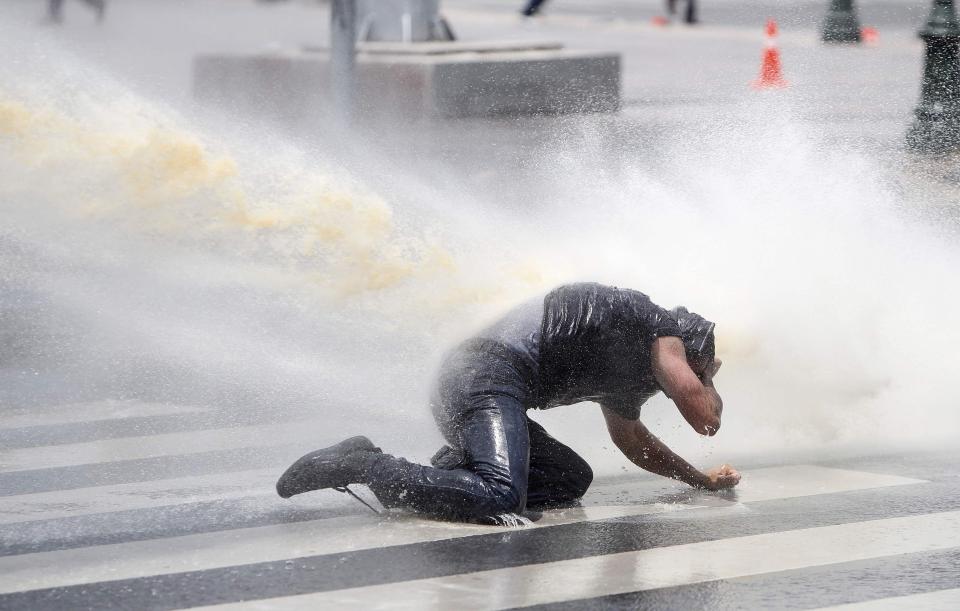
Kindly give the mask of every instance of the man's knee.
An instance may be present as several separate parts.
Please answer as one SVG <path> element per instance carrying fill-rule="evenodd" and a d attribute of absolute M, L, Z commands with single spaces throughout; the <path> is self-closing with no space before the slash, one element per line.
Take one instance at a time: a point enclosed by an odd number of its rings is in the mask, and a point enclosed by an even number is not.
<path fill-rule="evenodd" d="M 577 499 L 578 499 L 584 496 L 592 483 L 594 476 L 592 469 L 584 460 L 573 476 L 573 491 Z"/>
<path fill-rule="evenodd" d="M 594 475 L 590 466 L 578 456 L 576 460 L 567 465 L 560 474 L 559 478 L 550 487 L 554 489 L 547 495 L 559 502 L 568 502 L 578 500 L 584 496 L 592 483 Z"/>
<path fill-rule="evenodd" d="M 445 445 L 431 459 L 431 463 L 434 467 L 445 470 L 462 469 L 470 472 L 482 481 L 485 493 L 475 508 L 476 513 L 483 516 L 501 513 L 515 513 L 523 510 L 525 503 L 525 490 L 521 489 L 521 485 L 514 481 L 509 470 L 499 465 L 485 465 L 469 464 L 462 450 L 455 449 Z"/>
<path fill-rule="evenodd" d="M 594 475 L 591 467 L 583 459 L 578 456 L 576 461 L 569 465 L 563 473 L 561 481 L 557 483 L 557 489 L 555 493 L 555 497 L 558 502 L 570 502 L 579 500 L 585 495 L 593 481 Z"/>
<path fill-rule="evenodd" d="M 525 500 L 525 494 L 514 486 L 497 486 L 491 490 L 491 499 L 492 501 L 489 513 L 495 514 L 508 513 L 519 513 L 524 510 Z"/>
<path fill-rule="evenodd" d="M 479 504 L 478 511 L 485 514 L 511 513 L 522 511 L 526 502 L 527 484 L 526 478 L 518 478 L 507 469 L 500 465 L 481 465 L 473 464 L 470 469 L 483 482 L 484 498 Z"/>

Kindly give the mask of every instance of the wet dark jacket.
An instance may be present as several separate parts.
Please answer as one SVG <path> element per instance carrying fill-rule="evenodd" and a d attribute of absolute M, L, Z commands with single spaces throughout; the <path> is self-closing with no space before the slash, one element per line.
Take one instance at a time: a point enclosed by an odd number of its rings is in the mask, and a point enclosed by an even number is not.
<path fill-rule="evenodd" d="M 661 390 L 652 372 L 651 349 L 654 338 L 681 335 L 676 321 L 667 310 L 656 305 L 642 292 L 592 283 L 580 283 L 559 286 L 539 301 L 519 307 L 481 336 L 505 348 L 529 382 L 530 396 L 528 407 L 541 409 L 587 401 L 595 401 L 629 419 L 638 419 L 640 407 L 649 397 Z"/>

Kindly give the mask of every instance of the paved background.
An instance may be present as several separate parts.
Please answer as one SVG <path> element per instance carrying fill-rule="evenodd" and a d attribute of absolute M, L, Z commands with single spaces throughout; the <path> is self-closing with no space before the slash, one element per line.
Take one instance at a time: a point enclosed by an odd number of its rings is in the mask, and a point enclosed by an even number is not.
<path fill-rule="evenodd" d="M 700 26 L 652 26 L 651 18 L 665 13 L 661 1 L 611 2 L 558 1 L 546 3 L 543 18 L 521 20 L 514 2 L 454 0 L 443 3 L 443 9 L 461 40 L 557 40 L 572 48 L 622 52 L 624 110 L 616 116 L 583 119 L 467 120 L 371 134 L 370 138 L 388 156 L 411 162 L 410 170 L 427 175 L 440 159 L 462 169 L 474 186 L 506 204 L 523 206 L 549 177 L 537 173 L 539 150 L 579 132 L 586 126 L 613 142 L 628 139 L 648 150 L 647 159 L 656 159 L 659 150 L 683 135 L 714 131 L 766 115 L 795 120 L 813 135 L 837 146 L 871 149 L 878 158 L 901 149 L 919 94 L 923 47 L 916 34 L 929 12 L 929 3 L 921 0 L 857 2 L 862 24 L 879 29 L 879 45 L 824 46 L 819 43 L 818 30 L 827 2 L 703 1 Z M 263 50 L 325 45 L 328 37 L 328 6 L 322 2 L 250 2 L 243 0 L 196 0 L 171 4 L 137 0 L 111 4 L 106 23 L 98 26 L 80 3 L 68 3 L 66 23 L 61 27 L 41 26 L 43 2 L 11 0 L 3 9 L 42 36 L 61 43 L 155 99 L 167 99 L 180 108 L 191 108 L 191 60 L 197 53 Z M 784 71 L 791 88 L 781 92 L 753 92 L 748 85 L 758 76 L 766 18 L 778 19 Z M 940 200 L 952 200 L 957 176 L 951 167 L 925 166 L 950 189 Z M 503 176 L 514 177 L 531 189 L 501 189 Z M 417 165 L 404 151 L 423 151 L 423 164 Z M 889 163 L 893 168 L 903 166 L 902 157 L 895 153 Z"/>
<path fill-rule="evenodd" d="M 862 23 L 880 29 L 879 46 L 825 47 L 818 44 L 817 28 L 825 10 L 823 2 L 702 2 L 701 25 L 691 28 L 677 24 L 661 29 L 650 24 L 651 17 L 664 13 L 660 2 L 649 0 L 630 2 L 548 2 L 542 19 L 521 20 L 512 2 L 455 0 L 442 4 L 445 12 L 462 40 L 555 40 L 576 48 L 620 51 L 624 56 L 625 119 L 645 124 L 695 120 L 733 111 L 753 94 L 746 86 L 758 74 L 764 22 L 768 16 L 780 20 L 785 75 L 794 87 L 783 95 L 804 117 L 850 138 L 866 138 L 892 145 L 899 143 L 918 94 L 922 47 L 915 34 L 929 10 L 925 1 L 858 2 Z M 197 0 L 172 4 L 135 0 L 112 4 L 105 24 L 98 26 L 80 3 L 67 3 L 67 21 L 62 27 L 36 27 L 42 18 L 43 3 L 27 0 L 11 0 L 3 10 L 36 28 L 36 33 L 58 38 L 75 50 L 151 93 L 182 101 L 190 97 L 190 65 L 194 54 L 215 51 L 241 51 L 326 44 L 328 13 L 324 3 L 288 2 L 258 4 L 241 0 Z"/>

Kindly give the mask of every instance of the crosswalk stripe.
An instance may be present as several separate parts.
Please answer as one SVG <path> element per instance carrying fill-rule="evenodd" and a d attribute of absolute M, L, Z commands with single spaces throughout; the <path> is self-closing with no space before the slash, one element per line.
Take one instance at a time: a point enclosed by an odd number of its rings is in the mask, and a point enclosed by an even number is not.
<path fill-rule="evenodd" d="M 382 521 L 373 516 L 351 516 L 154 540 L 0 558 L 0 594 L 33 589 L 57 587 L 188 571 L 203 570 L 318 555 L 445 540 L 501 532 L 501 527 L 450 523 L 404 516 Z M 633 505 L 590 507 L 548 512 L 536 523 L 526 528 L 541 528 L 588 521 L 666 512 L 672 509 L 665 505 Z M 698 507 L 690 504 L 685 509 Z"/>
<path fill-rule="evenodd" d="M 960 608 L 960 588 L 956 589 L 949 589 L 897 597 L 887 598 L 822 608 L 816 611 L 901 611 L 905 609 L 917 609 L 953 611 Z"/>
<path fill-rule="evenodd" d="M 275 497 L 274 484 L 282 468 L 274 468 L 229 472 L 169 479 L 0 497 L 0 525 L 94 514 L 244 497 L 261 496 L 280 506 L 287 507 L 289 502 Z M 888 475 L 813 466 L 798 465 L 755 470 L 748 473 L 733 498 L 742 502 L 822 494 L 888 486 L 922 483 L 923 480 Z M 644 483 L 638 487 L 635 480 L 632 484 L 598 482 L 590 490 L 591 497 L 610 496 L 619 489 L 628 490 L 633 497 L 643 493 Z M 647 480 L 649 486 L 661 487 L 663 480 Z M 301 496 L 297 502 L 310 502 Z"/>
<path fill-rule="evenodd" d="M 311 420 L 271 425 L 260 425 L 181 432 L 149 436 L 127 437 L 71 444 L 0 450 L 0 473 L 63 467 L 186 454 L 192 452 L 207 452 L 251 447 L 251 448 L 303 441 L 316 441 L 318 431 L 324 430 L 322 421 Z"/>
<path fill-rule="evenodd" d="M 899 554 L 924 552 L 960 547 L 960 512 L 945 512 L 771 533 L 478 572 L 379 585 L 204 607 L 222 610 L 329 608 L 398 609 L 431 609 L 464 608 L 493 610 L 577 600 L 624 593 L 884 557 Z"/>
<path fill-rule="evenodd" d="M 433 521 L 401 516 L 380 520 L 370 514 L 159 539 L 5 557 L 0 559 L 0 593 L 64 586 L 187 571 L 203 570 L 316 555 L 340 553 L 391 546 L 447 540 L 502 531 L 498 528 Z M 741 486 L 737 502 L 751 502 L 919 483 L 923 481 L 893 476 L 812 466 L 764 468 L 749 472 Z M 652 503 L 648 504 L 587 507 L 548 512 L 531 528 L 541 528 L 573 523 L 706 507 L 730 507 L 736 503 L 711 495 L 693 495 L 687 504 Z M 618 491 L 625 483 L 617 481 L 599 485 L 587 501 Z M 638 486 L 629 486 L 637 495 Z"/>
<path fill-rule="evenodd" d="M 809 465 L 789 465 L 752 470 L 744 474 L 742 483 L 732 492 L 730 498 L 740 502 L 754 502 L 786 498 L 792 498 L 876 488 L 927 483 L 927 480 L 911 478 L 893 475 Z"/>
<path fill-rule="evenodd" d="M 197 476 L 51 492 L 0 497 L 0 525 L 154 507 L 168 506 L 207 501 L 217 501 L 259 495 L 270 496 L 280 502 L 273 491 L 273 485 L 277 477 L 277 469 L 254 470 Z"/>
<path fill-rule="evenodd" d="M 15 413 L 0 415 L 0 430 L 28 427 L 47 426 L 108 420 L 156 416 L 177 415 L 207 411 L 206 408 L 173 404 L 151 403 L 144 403 L 136 401 L 106 401 L 102 402 L 61 405 L 47 409 L 37 409 Z"/>

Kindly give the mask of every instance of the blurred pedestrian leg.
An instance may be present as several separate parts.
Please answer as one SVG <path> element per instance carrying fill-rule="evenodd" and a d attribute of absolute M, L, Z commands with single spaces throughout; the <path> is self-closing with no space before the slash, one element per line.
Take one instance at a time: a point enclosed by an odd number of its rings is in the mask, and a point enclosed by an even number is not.
<path fill-rule="evenodd" d="M 537 15 L 541 6 L 546 0 L 530 0 L 522 11 L 522 15 L 529 17 Z"/>
<path fill-rule="evenodd" d="M 62 8 L 63 0 L 50 0 L 48 8 L 48 15 L 51 22 L 60 23 L 62 20 Z"/>
<path fill-rule="evenodd" d="M 686 9 L 684 16 L 684 22 L 688 24 L 694 24 L 698 22 L 696 0 L 687 0 Z M 676 15 L 677 11 L 677 0 L 666 0 L 667 8 L 668 15 Z"/>
<path fill-rule="evenodd" d="M 48 10 L 48 14 L 50 21 L 57 23 L 63 22 L 63 0 L 49 0 Z M 106 4 L 106 0 L 81 0 L 95 10 L 96 16 L 98 22 L 102 22 L 105 16 Z"/>

